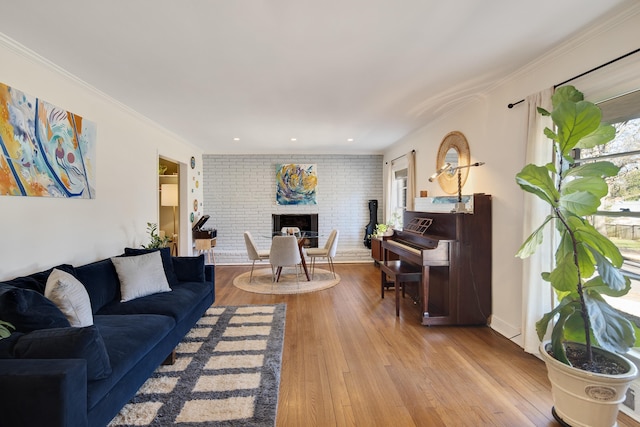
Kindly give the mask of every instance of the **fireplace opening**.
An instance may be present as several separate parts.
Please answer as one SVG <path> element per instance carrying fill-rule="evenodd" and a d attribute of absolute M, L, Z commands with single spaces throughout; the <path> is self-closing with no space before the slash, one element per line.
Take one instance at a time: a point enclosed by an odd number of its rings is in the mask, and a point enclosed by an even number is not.
<path fill-rule="evenodd" d="M 297 227 L 301 230 L 306 231 L 318 232 L 318 214 L 272 214 L 273 232 L 280 232 L 283 227 Z M 309 247 L 318 248 L 318 237 L 306 238 L 303 244 L 304 247 Z"/>

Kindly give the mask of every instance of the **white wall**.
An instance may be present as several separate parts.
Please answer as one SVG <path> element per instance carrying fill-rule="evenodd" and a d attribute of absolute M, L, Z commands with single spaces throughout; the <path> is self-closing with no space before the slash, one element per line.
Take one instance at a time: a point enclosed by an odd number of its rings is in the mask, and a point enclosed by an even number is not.
<path fill-rule="evenodd" d="M 319 245 L 323 246 L 332 228 L 337 228 L 340 232 L 335 262 L 372 262 L 371 251 L 363 245 L 365 227 L 369 222 L 368 200 L 378 199 L 378 219 L 381 219 L 382 177 L 382 156 L 378 155 L 223 155 L 205 154 L 203 158 L 204 168 L 205 198 L 204 212 L 211 216 L 205 227 L 216 228 L 218 236 L 215 256 L 217 264 L 243 264 L 249 262 L 243 236 L 243 231 L 250 231 L 260 249 L 268 249 L 270 242 L 270 233 L 272 226 L 272 214 L 318 213 Z M 317 205 L 280 206 L 275 203 L 275 179 L 276 165 L 285 163 L 316 164 L 318 178 Z"/>
<path fill-rule="evenodd" d="M 436 183 L 429 183 L 428 178 L 435 170 L 436 155 L 440 142 L 447 133 L 454 130 L 461 131 L 469 141 L 472 162 L 485 161 L 485 166 L 471 169 L 463 193 L 481 192 L 493 195 L 493 281 L 492 285 L 493 311 L 492 328 L 519 343 L 522 311 L 521 290 L 521 261 L 514 256 L 523 240 L 521 228 L 523 193 L 515 183 L 514 176 L 524 165 L 524 146 L 526 110 L 522 104 L 508 110 L 508 104 L 573 77 L 638 48 L 640 37 L 640 8 L 635 6 L 613 20 L 597 26 L 546 55 L 501 83 L 482 96 L 434 121 L 394 145 L 385 155 L 385 161 L 416 148 L 417 190 L 428 190 L 430 195 L 444 195 Z M 640 87 L 640 53 L 614 66 L 599 71 L 571 83 L 596 101 L 626 90 Z M 624 69 L 605 87 L 597 82 L 612 79 L 606 74 L 615 69 Z"/>
<path fill-rule="evenodd" d="M 64 262 L 78 265 L 122 253 L 124 246 L 138 246 L 147 242 L 146 222 L 158 222 L 158 155 L 188 165 L 191 155 L 196 157 L 197 168 L 184 167 L 183 218 L 193 210 L 193 198 L 202 199 L 202 185 L 194 189 L 195 179 L 201 179 L 201 151 L 59 69 L 11 40 L 0 34 L 0 82 L 15 88 L 79 115 L 97 124 L 96 173 L 96 199 L 82 200 L 35 197 L 0 196 L 0 280 L 39 271 Z M 189 251 L 191 234 L 189 221 L 183 221 L 180 246 L 183 252 Z"/>

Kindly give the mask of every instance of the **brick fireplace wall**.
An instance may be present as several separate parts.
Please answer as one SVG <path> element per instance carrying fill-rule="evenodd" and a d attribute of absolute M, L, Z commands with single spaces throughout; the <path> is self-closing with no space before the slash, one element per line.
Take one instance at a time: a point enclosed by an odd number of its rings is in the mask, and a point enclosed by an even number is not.
<path fill-rule="evenodd" d="M 323 246 L 332 228 L 341 230 L 335 262 L 371 262 L 370 250 L 363 245 L 365 228 L 369 221 L 368 201 L 376 198 L 379 202 L 378 218 L 382 218 L 383 176 L 383 155 L 220 155 L 206 154 L 203 160 L 204 214 L 211 215 L 206 227 L 217 228 L 217 245 L 214 250 L 217 264 L 249 264 L 242 232 L 249 230 L 260 248 L 268 249 L 270 242 L 269 237 L 272 226 L 272 214 L 289 214 L 312 213 L 318 214 L 319 245 Z M 317 205 L 283 206 L 275 204 L 275 177 L 276 165 L 285 163 L 316 164 L 318 178 Z"/>

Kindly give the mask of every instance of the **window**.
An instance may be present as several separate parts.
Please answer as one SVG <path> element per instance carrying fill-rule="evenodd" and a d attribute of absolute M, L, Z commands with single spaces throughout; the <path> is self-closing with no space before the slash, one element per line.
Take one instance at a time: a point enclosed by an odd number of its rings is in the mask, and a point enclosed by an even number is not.
<path fill-rule="evenodd" d="M 603 121 L 613 124 L 616 128 L 616 138 L 604 146 L 579 150 L 580 163 L 596 160 L 608 160 L 621 168 L 617 176 L 608 179 L 609 193 L 601 202 L 600 210 L 590 218 L 592 224 L 618 246 L 624 258 L 623 272 L 631 279 L 631 292 L 622 298 L 607 298 L 608 302 L 617 309 L 636 317 L 640 317 L 640 90 L 629 94 L 599 103 L 603 113 Z"/>
<path fill-rule="evenodd" d="M 406 209 L 407 201 L 407 186 L 408 168 L 396 170 L 393 171 L 393 177 L 390 201 L 390 208 L 391 216 L 387 221 L 398 227 L 402 227 L 403 214 Z"/>

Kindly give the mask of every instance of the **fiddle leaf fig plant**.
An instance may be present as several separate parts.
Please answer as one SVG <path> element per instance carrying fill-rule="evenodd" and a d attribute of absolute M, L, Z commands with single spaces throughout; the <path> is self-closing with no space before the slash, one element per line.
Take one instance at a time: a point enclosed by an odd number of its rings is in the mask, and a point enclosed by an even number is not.
<path fill-rule="evenodd" d="M 525 258 L 535 253 L 542 241 L 544 229 L 548 226 L 554 227 L 559 238 L 555 253 L 555 266 L 552 271 L 542 273 L 542 279 L 550 283 L 557 295 L 558 304 L 536 323 L 538 337 L 542 342 L 551 321 L 555 320 L 551 335 L 552 357 L 571 365 L 565 350 L 564 341 L 585 343 L 588 361 L 584 368 L 591 371 L 594 363 L 592 344 L 612 352 L 623 353 L 640 344 L 636 326 L 607 303 L 603 296 L 618 297 L 627 294 L 630 289 L 630 279 L 621 273 L 623 258 L 618 248 L 604 235 L 599 232 L 585 217 L 596 213 L 602 199 L 609 192 L 605 178 L 617 176 L 619 168 L 609 161 L 597 161 L 576 165 L 573 153 L 575 148 L 590 148 L 607 143 L 615 138 L 615 127 L 601 123 L 601 112 L 599 106 L 584 100 L 583 94 L 572 86 L 558 88 L 552 97 L 552 112 L 537 108 L 540 114 L 551 117 L 556 130 L 545 128 L 545 135 L 553 141 L 557 162 L 544 165 L 527 164 L 516 176 L 516 183 L 525 191 L 535 195 L 549 205 L 550 213 L 539 227 L 524 242 L 517 253 L 518 257 Z"/>

